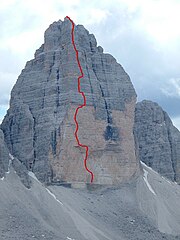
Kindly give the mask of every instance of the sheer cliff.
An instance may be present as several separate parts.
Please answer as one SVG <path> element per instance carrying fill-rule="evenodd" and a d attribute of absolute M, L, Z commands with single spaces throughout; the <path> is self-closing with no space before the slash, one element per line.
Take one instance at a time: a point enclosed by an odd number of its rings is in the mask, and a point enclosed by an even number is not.
<path fill-rule="evenodd" d="M 1 127 L 4 133 L 6 143 L 11 153 L 21 161 L 28 169 L 33 171 L 42 182 L 53 183 L 90 182 L 90 177 L 89 172 L 85 171 L 83 159 L 85 154 L 85 150 L 78 146 L 74 135 L 75 127 L 74 116 L 76 108 L 83 103 L 83 98 L 78 92 L 77 80 L 80 74 L 76 59 L 76 55 L 72 43 L 72 24 L 66 17 L 63 21 L 54 22 L 46 31 L 44 37 L 44 44 L 36 51 L 34 59 L 28 62 L 22 71 L 11 93 L 10 107 L 4 120 Z M 94 35 L 89 33 L 82 25 L 76 25 L 74 31 L 75 44 L 79 54 L 79 60 L 81 64 L 84 76 L 81 80 L 81 90 L 86 96 L 86 107 L 80 109 L 77 118 L 79 126 L 79 130 L 78 135 L 81 142 L 89 147 L 89 154 L 87 164 L 88 168 L 94 173 L 94 183 L 101 184 L 114 184 L 126 181 L 136 174 L 139 168 L 136 156 L 133 132 L 134 116 L 134 112 L 136 100 L 136 94 L 129 77 L 120 64 L 109 54 L 103 52 L 103 48 L 97 45 Z"/>

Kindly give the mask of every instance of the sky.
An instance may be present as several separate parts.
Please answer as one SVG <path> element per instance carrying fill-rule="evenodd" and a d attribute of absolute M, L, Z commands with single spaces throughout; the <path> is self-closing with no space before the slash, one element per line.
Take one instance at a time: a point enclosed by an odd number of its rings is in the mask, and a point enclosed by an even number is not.
<path fill-rule="evenodd" d="M 180 22 L 180 0 L 93 0 L 8 0 L 1 0 L 0 7 L 0 90 L 0 123 L 3 118 L 9 105 L 10 92 L 26 62 L 34 57 L 35 50 L 38 49 L 44 40 L 44 32 L 51 23 L 60 19 L 62 20 L 67 16 L 71 17 L 76 24 L 82 24 L 92 33 L 96 36 L 98 44 L 104 48 L 104 52 L 112 54 L 123 67 L 130 77 L 136 90 L 138 97 L 138 101 L 145 99 L 156 101 L 170 116 L 176 127 L 180 129 L 180 30 L 179 26 Z"/>

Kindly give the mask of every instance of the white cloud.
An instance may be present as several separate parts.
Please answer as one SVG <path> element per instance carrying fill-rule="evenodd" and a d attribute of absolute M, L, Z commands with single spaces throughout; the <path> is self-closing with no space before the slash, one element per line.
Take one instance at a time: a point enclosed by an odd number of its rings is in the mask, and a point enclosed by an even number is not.
<path fill-rule="evenodd" d="M 166 85 L 167 86 L 165 86 L 160 90 L 168 97 L 173 97 L 180 98 L 180 78 L 171 78 Z"/>
<path fill-rule="evenodd" d="M 134 23 L 134 27 L 139 28 L 139 29 L 144 31 L 144 33 L 148 34 L 155 42 L 156 43 L 161 45 L 167 45 L 167 44 L 176 42 L 178 40 L 179 42 L 180 34 L 180 27 L 179 29 L 178 24 L 180 21 L 180 13 L 179 15 L 180 7 L 180 1 L 178 0 L 145 0 L 147 1 L 141 0 L 132 1 L 130 0 L 122 0 L 123 3 L 127 5 L 130 12 L 137 12 L 139 13 L 137 18 L 135 19 Z"/>
<path fill-rule="evenodd" d="M 14 4 L 15 0 L 11 0 L 5 1 L 7 0 L 1 0 L 0 9 L 0 10 L 5 9 L 9 7 Z"/>
<path fill-rule="evenodd" d="M 100 9 L 94 8 L 90 9 L 90 10 L 88 14 L 88 19 L 86 20 L 86 24 L 89 25 L 94 24 L 98 24 L 103 21 L 107 19 L 108 15 L 110 17 L 111 15 L 109 11 L 107 10 Z"/>

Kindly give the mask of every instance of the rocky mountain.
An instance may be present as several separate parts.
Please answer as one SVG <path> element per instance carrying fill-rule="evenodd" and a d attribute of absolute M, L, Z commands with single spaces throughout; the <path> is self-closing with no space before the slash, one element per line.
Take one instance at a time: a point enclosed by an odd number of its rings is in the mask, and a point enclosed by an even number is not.
<path fill-rule="evenodd" d="M 180 183 L 180 133 L 177 128 L 174 127 L 171 120 L 168 115 L 157 103 L 145 100 L 144 101 L 137 103 L 135 111 L 135 124 L 134 129 L 135 137 L 139 151 L 139 156 L 140 160 L 144 162 L 162 175 L 171 180 Z"/>
<path fill-rule="evenodd" d="M 20 75 L 11 93 L 10 107 L 0 128 L 0 240 L 28 240 L 32 239 L 65 240 L 145 240 L 180 240 L 180 186 L 175 182 L 170 182 L 167 178 L 179 183 L 180 143 L 179 131 L 175 128 L 167 114 L 155 103 L 148 101 L 144 101 L 136 105 L 136 94 L 129 77 L 120 64 L 109 54 L 103 53 L 102 47 L 98 46 L 95 37 L 79 24 L 73 29 L 72 20 L 66 17 L 64 21 L 54 22 L 45 32 L 44 43 L 36 52 L 33 60 L 29 61 Z M 86 170 L 83 162 L 87 153 L 84 146 L 89 146 Z M 77 122 L 79 127 L 78 138 L 83 147 L 79 146 L 76 138 Z M 93 184 L 89 184 L 91 176 L 87 169 L 95 174 Z M 81 67 L 84 76 L 81 77 Z"/>
<path fill-rule="evenodd" d="M 4 133 L 5 141 L 11 154 L 18 159 L 29 170 L 34 172 L 39 180 L 48 183 L 90 183 L 90 174 L 85 170 L 84 163 L 85 149 L 78 146 L 74 133 L 76 126 L 74 120 L 74 115 L 77 107 L 83 104 L 83 100 L 82 96 L 78 91 L 78 79 L 80 72 L 72 42 L 72 24 L 68 18 L 63 21 L 54 22 L 46 31 L 44 37 L 44 44 L 36 51 L 34 59 L 28 62 L 19 77 L 11 93 L 10 107 L 4 120 L 1 127 Z M 94 35 L 89 33 L 82 25 L 76 25 L 74 31 L 75 44 L 79 54 L 79 59 L 83 72 L 84 76 L 81 80 L 81 90 L 86 96 L 86 106 L 79 110 L 77 117 L 79 128 L 78 134 L 80 142 L 89 147 L 89 153 L 87 163 L 88 167 L 94 174 L 94 184 L 116 184 L 122 182 L 127 181 L 137 174 L 139 170 L 139 162 L 136 156 L 133 132 L 134 116 L 134 112 L 136 100 L 136 94 L 129 77 L 120 64 L 109 54 L 103 53 L 103 48 L 97 45 Z"/>

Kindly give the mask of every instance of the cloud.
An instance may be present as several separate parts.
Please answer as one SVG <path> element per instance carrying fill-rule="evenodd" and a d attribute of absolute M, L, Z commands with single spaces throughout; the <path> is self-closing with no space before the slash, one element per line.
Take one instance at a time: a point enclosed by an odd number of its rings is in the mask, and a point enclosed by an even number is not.
<path fill-rule="evenodd" d="M 165 87 L 161 89 L 164 94 L 168 97 L 171 97 L 180 98 L 180 78 L 174 78 L 170 79 L 168 83 Z"/>
<path fill-rule="evenodd" d="M 138 11 L 139 12 L 139 16 L 138 17 L 134 22 L 134 27 L 138 28 L 142 30 L 150 36 L 154 41 L 162 46 L 170 43 L 177 42 L 177 38 L 179 38 L 180 36 L 180 29 L 176 27 L 175 27 L 178 22 L 180 22 L 180 14 L 179 16 L 180 2 L 177 0 L 147 0 L 149 1 L 139 0 L 134 1 L 128 0 L 122 0 L 123 3 L 127 5 L 130 12 L 134 12 Z"/>

